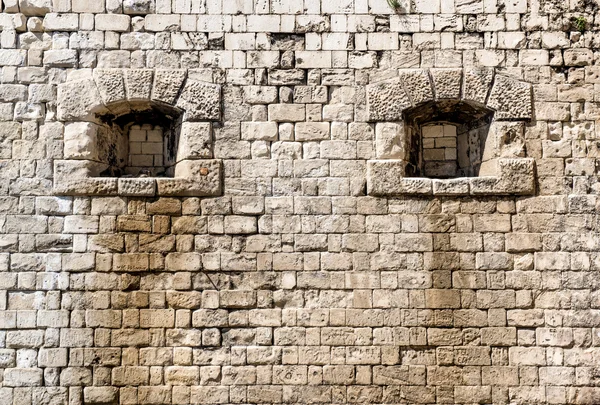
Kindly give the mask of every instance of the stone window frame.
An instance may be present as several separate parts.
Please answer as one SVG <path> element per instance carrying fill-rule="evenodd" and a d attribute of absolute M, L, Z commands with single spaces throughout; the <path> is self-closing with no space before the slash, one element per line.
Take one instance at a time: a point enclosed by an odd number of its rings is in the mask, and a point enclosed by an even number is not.
<path fill-rule="evenodd" d="M 221 85 L 191 78 L 186 70 L 136 69 L 95 69 L 91 75 L 87 72 L 71 72 L 74 79 L 58 85 L 57 110 L 57 120 L 73 130 L 65 132 L 65 153 L 69 142 L 75 142 L 78 148 L 89 153 L 66 153 L 62 159 L 54 161 L 54 173 L 53 194 L 58 195 L 87 196 L 137 196 L 142 197 L 165 196 L 218 196 L 222 194 L 222 160 L 213 158 L 212 124 L 221 120 Z M 144 105 L 161 110 L 177 112 L 181 122 L 174 173 L 174 177 L 134 178 L 100 177 L 99 173 L 106 165 L 93 158 L 93 150 L 98 147 L 96 138 L 89 127 L 95 124 L 102 125 L 104 117 L 119 117 L 136 111 Z"/>
<path fill-rule="evenodd" d="M 400 69 L 394 78 L 367 85 L 367 120 L 376 124 L 375 139 L 376 158 L 367 162 L 367 194 L 374 196 L 427 195 L 448 196 L 491 195 L 530 195 L 535 193 L 535 163 L 533 158 L 523 158 L 524 132 L 525 123 L 531 120 L 533 100 L 531 84 L 497 73 L 492 69 Z M 419 177 L 406 177 L 405 169 L 408 162 L 409 142 L 404 125 L 404 111 L 427 103 L 444 100 L 464 101 L 495 111 L 485 149 L 492 157 L 484 172 L 477 177 L 442 179 Z"/>

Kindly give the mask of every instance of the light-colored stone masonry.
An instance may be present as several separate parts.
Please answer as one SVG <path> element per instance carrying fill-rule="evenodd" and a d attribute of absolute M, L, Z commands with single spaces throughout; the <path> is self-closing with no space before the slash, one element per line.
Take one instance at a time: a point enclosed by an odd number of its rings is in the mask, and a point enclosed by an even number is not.
<path fill-rule="evenodd" d="M 0 405 L 165 404 L 600 404 L 600 263 L 598 159 L 600 155 L 600 35 L 597 0 L 397 0 L 223 0 L 1 0 L 0 21 Z M 433 124 L 440 136 L 425 134 Z"/>

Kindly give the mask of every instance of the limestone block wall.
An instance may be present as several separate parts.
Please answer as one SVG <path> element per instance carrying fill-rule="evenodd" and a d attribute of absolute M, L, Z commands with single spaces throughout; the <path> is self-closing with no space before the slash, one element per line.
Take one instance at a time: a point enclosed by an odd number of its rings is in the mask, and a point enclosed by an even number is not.
<path fill-rule="evenodd" d="M 600 262 L 598 161 L 600 154 L 600 87 L 598 8 L 596 0 L 169 0 L 0 0 L 0 405 L 167 404 L 600 404 Z M 477 152 L 477 177 L 423 176 L 420 153 L 430 145 L 419 129 L 431 125 L 455 125 L 457 142 Z M 147 152 L 140 138 L 116 130 L 132 127 L 174 129 Z M 174 173 L 121 176 L 117 166 L 153 167 L 166 165 Z M 153 159 L 138 166 L 136 155 Z"/>

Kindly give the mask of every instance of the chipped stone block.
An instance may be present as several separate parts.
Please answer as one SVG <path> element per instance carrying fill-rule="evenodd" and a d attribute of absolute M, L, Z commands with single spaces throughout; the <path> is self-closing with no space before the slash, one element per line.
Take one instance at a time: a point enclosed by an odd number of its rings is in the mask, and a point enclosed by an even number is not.
<path fill-rule="evenodd" d="M 499 157 L 514 158 L 523 157 L 525 152 L 525 146 L 524 131 L 525 127 L 523 122 L 515 122 L 495 121 L 491 123 L 485 143 L 482 159 L 483 162 Z"/>
<path fill-rule="evenodd" d="M 212 158 L 212 125 L 209 123 L 196 123 L 184 122 L 181 127 L 180 139 L 177 149 L 177 162 L 188 159 L 201 159 Z"/>
<path fill-rule="evenodd" d="M 49 0 L 19 0 L 19 11 L 25 15 L 30 16 L 42 16 L 51 11 L 52 7 L 52 2 Z"/>
<path fill-rule="evenodd" d="M 140 15 L 151 14 L 155 12 L 155 1 L 151 0 L 124 0 L 122 5 L 124 14 L 136 15 Z"/>
<path fill-rule="evenodd" d="M 158 194 L 166 196 L 213 196 L 220 195 L 222 189 L 221 178 L 222 174 L 221 161 L 217 160 L 185 160 L 177 163 L 175 170 L 175 178 L 157 178 Z"/>
<path fill-rule="evenodd" d="M 176 98 L 186 77 L 186 70 L 176 70 L 156 69 L 154 76 L 154 82 L 152 92 L 152 100 L 161 101 L 168 104 L 173 105 L 175 104 Z"/>
<path fill-rule="evenodd" d="M 96 124 L 85 122 L 74 122 L 66 125 L 64 135 L 64 157 L 68 159 L 87 160 L 98 160 L 98 127 Z"/>

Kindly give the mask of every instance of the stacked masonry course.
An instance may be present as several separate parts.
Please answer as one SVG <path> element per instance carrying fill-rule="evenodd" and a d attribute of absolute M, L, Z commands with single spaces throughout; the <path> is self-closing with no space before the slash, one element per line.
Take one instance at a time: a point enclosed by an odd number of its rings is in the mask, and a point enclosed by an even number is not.
<path fill-rule="evenodd" d="M 600 207 L 598 173 L 600 154 L 600 33 L 598 0 L 399 0 L 394 8 L 383 0 L 0 0 L 0 405 L 217 404 L 600 404 Z M 455 126 L 468 136 L 470 158 L 463 165 L 470 176 L 423 176 L 423 155 L 430 145 L 422 133 L 428 125 Z M 140 175 L 133 162 L 152 155 L 151 174 Z M 451 152 L 443 162 L 455 163 Z"/>

